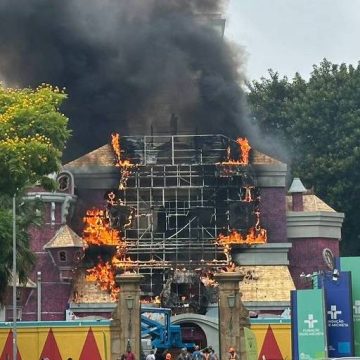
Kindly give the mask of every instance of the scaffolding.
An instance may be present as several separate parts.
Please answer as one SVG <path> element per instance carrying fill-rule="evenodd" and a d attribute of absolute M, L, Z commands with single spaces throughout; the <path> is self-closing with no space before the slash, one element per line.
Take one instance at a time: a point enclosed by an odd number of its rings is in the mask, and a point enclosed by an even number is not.
<path fill-rule="evenodd" d="M 142 288 L 144 295 L 155 296 L 159 294 L 170 273 L 178 269 L 192 270 L 223 267 L 229 263 L 229 257 L 217 240 L 220 234 L 226 234 L 233 230 L 246 233 L 250 227 L 255 226 L 258 201 L 255 178 L 251 164 L 229 164 L 229 153 L 234 158 L 239 158 L 239 146 L 235 141 L 222 135 L 175 135 L 163 136 L 121 137 L 121 157 L 130 161 L 132 167 L 120 167 L 120 182 L 125 185 L 123 189 L 117 190 L 124 206 L 133 210 L 134 216 L 130 226 L 124 230 L 124 237 L 126 242 L 127 254 L 138 266 L 140 271 L 145 277 Z"/>

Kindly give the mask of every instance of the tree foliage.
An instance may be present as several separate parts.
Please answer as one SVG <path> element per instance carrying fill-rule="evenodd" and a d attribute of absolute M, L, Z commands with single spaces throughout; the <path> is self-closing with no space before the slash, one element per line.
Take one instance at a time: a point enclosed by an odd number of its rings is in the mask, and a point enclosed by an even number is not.
<path fill-rule="evenodd" d="M 27 186 L 39 183 L 45 187 L 50 188 L 54 185 L 47 175 L 58 170 L 63 149 L 70 133 L 67 127 L 68 119 L 59 111 L 59 107 L 66 98 L 66 94 L 57 88 L 45 84 L 35 90 L 27 89 L 14 89 L 6 88 L 0 84 L 0 238 L 0 303 L 4 302 L 8 285 L 12 278 L 12 258 L 13 250 L 12 246 L 13 230 L 12 197 L 16 193 L 17 204 L 16 229 L 17 253 L 17 271 L 20 282 L 25 282 L 35 260 L 34 255 L 30 252 L 28 229 L 31 224 L 35 224 L 36 220 L 34 204 L 25 203 L 20 206 L 23 191 Z"/>
<path fill-rule="evenodd" d="M 360 215 L 360 208 L 356 205 L 360 188 L 360 118 L 360 66 L 335 65 L 325 59 L 319 65 L 314 67 L 309 79 L 305 80 L 297 73 L 291 82 L 285 77 L 281 78 L 277 72 L 269 71 L 269 78 L 264 78 L 251 84 L 248 99 L 252 113 L 262 130 L 272 134 L 285 144 L 292 161 L 292 168 L 293 176 L 299 176 L 304 182 L 307 187 L 314 187 L 315 192 L 325 201 L 338 211 L 345 212 L 346 217 L 344 222 L 342 247 L 343 253 L 360 254 L 360 223 L 357 219 Z"/>
<path fill-rule="evenodd" d="M 41 205 L 27 202 L 22 202 L 18 196 L 16 203 L 16 251 L 17 273 L 18 279 L 20 283 L 26 283 L 29 274 L 35 262 L 35 255 L 30 251 L 29 244 L 29 235 L 28 231 L 29 226 L 35 224 L 40 225 L 40 215 L 36 216 L 36 211 Z M 0 303 L 4 303 L 8 285 L 12 277 L 12 272 L 13 250 L 12 244 L 13 234 L 13 226 L 12 199 L 8 196 L 0 196 L 0 200 L 2 204 L 0 211 L 0 244 L 1 248 L 0 257 Z"/>
<path fill-rule="evenodd" d="M 0 193 L 5 193 L 11 195 L 28 184 L 33 184 L 39 181 L 43 183 L 48 182 L 47 175 L 55 171 L 59 168 L 61 155 L 67 140 L 70 134 L 67 128 L 68 119 L 59 111 L 59 107 L 66 97 L 62 90 L 47 85 L 43 85 L 35 90 L 27 89 L 11 89 L 0 86 Z"/>

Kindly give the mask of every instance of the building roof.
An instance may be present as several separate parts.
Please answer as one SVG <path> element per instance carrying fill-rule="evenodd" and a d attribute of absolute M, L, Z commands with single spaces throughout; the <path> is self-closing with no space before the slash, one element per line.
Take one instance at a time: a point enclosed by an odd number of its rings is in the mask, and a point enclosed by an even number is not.
<path fill-rule="evenodd" d="M 107 167 L 108 166 L 115 166 L 115 161 L 114 154 L 110 144 L 106 144 L 68 163 L 63 166 L 64 169 L 69 168 L 80 167 L 103 166 Z"/>
<path fill-rule="evenodd" d="M 270 156 L 258 151 L 258 150 L 253 149 L 251 155 L 251 163 L 254 164 L 259 164 L 276 165 L 283 164 L 282 162 Z"/>
<path fill-rule="evenodd" d="M 16 287 L 31 288 L 35 288 L 37 287 L 36 283 L 29 278 L 27 279 L 26 283 L 20 283 L 19 280 L 18 276 L 16 276 Z M 12 279 L 11 278 L 8 284 L 9 287 L 12 287 L 13 285 Z"/>
<path fill-rule="evenodd" d="M 311 194 L 303 194 L 303 202 L 304 212 L 315 212 L 319 211 L 328 212 L 336 212 L 336 211 L 315 195 Z M 288 211 L 292 211 L 292 197 L 293 196 L 289 195 L 286 197 L 287 205 L 287 209 Z"/>
<path fill-rule="evenodd" d="M 72 168 L 85 167 L 93 167 L 97 166 L 104 167 L 111 167 L 115 166 L 115 159 L 113 151 L 110 144 L 106 144 L 68 163 L 63 165 L 64 169 Z M 256 164 L 275 165 L 282 164 L 282 162 L 267 155 L 258 151 L 253 149 L 251 153 L 251 163 Z"/>
<path fill-rule="evenodd" d="M 290 291 L 296 289 L 287 266 L 243 266 L 238 268 L 239 271 L 244 274 L 244 278 L 240 284 L 240 290 L 242 294 L 242 302 L 277 302 L 290 301 Z"/>
<path fill-rule="evenodd" d="M 43 248 L 45 249 L 54 248 L 76 247 L 80 247 L 82 248 L 87 245 L 86 244 L 83 239 L 74 232 L 68 225 L 64 225 L 58 230 L 54 236 L 49 242 L 45 244 Z"/>

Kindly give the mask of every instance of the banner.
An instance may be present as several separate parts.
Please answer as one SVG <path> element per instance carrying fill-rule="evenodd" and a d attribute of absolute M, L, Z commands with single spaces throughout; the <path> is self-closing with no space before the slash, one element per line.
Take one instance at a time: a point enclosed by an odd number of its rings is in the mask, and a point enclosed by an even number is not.
<path fill-rule="evenodd" d="M 258 355 L 256 337 L 254 332 L 250 329 L 246 327 L 244 327 L 245 347 L 246 355 L 246 359 L 249 360 L 256 360 L 258 359 Z"/>
<path fill-rule="evenodd" d="M 293 360 L 305 360 L 322 359 L 327 358 L 327 333 L 324 294 L 323 289 L 310 289 L 306 290 L 301 290 L 291 291 L 292 328 L 292 342 Z"/>
<path fill-rule="evenodd" d="M 353 326 L 352 307 L 351 284 L 351 272 L 340 272 L 336 270 L 333 272 L 318 274 L 318 287 L 324 289 L 326 306 L 328 331 L 328 351 L 329 357 L 345 357 L 354 356 L 354 345 Z"/>
<path fill-rule="evenodd" d="M 352 274 L 351 278 L 352 288 L 352 301 L 353 311 L 354 333 L 354 338 L 355 356 L 360 356 L 360 282 L 358 277 L 360 273 L 360 257 L 342 257 L 337 259 L 338 268 L 343 271 L 350 271 Z"/>

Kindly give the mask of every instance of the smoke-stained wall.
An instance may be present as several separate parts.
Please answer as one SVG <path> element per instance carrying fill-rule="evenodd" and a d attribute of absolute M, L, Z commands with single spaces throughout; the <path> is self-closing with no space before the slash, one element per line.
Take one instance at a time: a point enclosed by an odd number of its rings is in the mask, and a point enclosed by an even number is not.
<path fill-rule="evenodd" d="M 73 135 L 65 155 L 66 160 L 74 158 L 105 143 L 111 132 L 117 131 L 123 134 L 145 134 L 166 132 L 174 129 L 175 115 L 177 133 L 223 133 L 231 136 L 244 135 L 251 137 L 251 127 L 246 119 L 244 100 L 241 51 L 228 44 L 203 16 L 222 12 L 220 0 L 91 0 L 87 1 L 77 0 L 51 1 L 39 0 L 2 0 L 0 4 L 0 77 L 9 86 L 37 86 L 44 81 L 67 89 L 69 99 L 64 110 L 69 117 Z"/>

